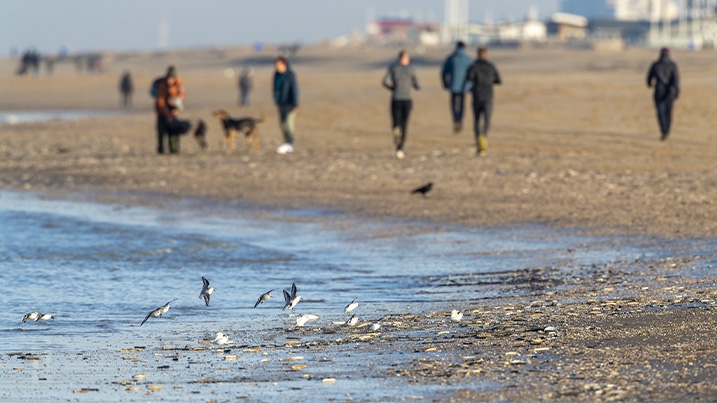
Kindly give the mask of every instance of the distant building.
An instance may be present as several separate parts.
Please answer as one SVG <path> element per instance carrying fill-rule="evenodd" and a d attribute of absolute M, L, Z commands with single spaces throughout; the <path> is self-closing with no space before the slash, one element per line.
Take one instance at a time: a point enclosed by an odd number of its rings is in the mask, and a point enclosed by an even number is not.
<path fill-rule="evenodd" d="M 439 29 L 438 24 L 432 23 L 421 23 L 408 19 L 379 19 L 368 24 L 366 28 L 367 37 L 370 42 L 381 44 L 396 44 L 419 43 L 425 36 L 437 36 Z"/>
<path fill-rule="evenodd" d="M 674 20 L 679 17 L 679 7 L 675 0 L 563 0 L 561 4 L 561 11 L 567 13 L 584 16 L 590 19 L 613 19 L 621 21 L 643 21 Z"/>
<path fill-rule="evenodd" d="M 586 39 L 588 35 L 588 19 L 580 15 L 576 15 L 567 13 L 555 13 L 551 18 L 551 20 L 547 26 L 549 34 L 561 41 L 582 40 Z"/>

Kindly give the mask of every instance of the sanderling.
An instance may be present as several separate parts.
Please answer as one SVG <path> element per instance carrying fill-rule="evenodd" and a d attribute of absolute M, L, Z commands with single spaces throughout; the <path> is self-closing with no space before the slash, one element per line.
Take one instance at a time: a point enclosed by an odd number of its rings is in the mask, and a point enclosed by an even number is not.
<path fill-rule="evenodd" d="M 320 316 L 309 314 L 302 314 L 297 317 L 296 321 L 296 325 L 299 326 L 304 326 L 307 322 L 312 321 L 318 320 Z"/>
<path fill-rule="evenodd" d="M 215 289 L 211 287 L 209 281 L 204 277 L 202 277 L 203 285 L 203 287 L 200 293 L 199 298 L 204 298 L 204 299 L 206 306 L 208 306 L 210 301 L 210 297 L 212 293 Z"/>
<path fill-rule="evenodd" d="M 351 327 L 355 326 L 358 322 L 358 317 L 355 315 L 354 315 L 344 323 L 346 325 L 350 327 Z"/>
<path fill-rule="evenodd" d="M 42 315 L 40 312 L 36 311 L 27 314 L 23 316 L 22 321 L 23 323 L 29 320 L 32 320 L 37 321 L 37 318 L 41 316 Z"/>
<path fill-rule="evenodd" d="M 374 323 L 372 324 L 370 329 L 374 332 L 378 330 L 381 326 L 379 323 Z"/>
<path fill-rule="evenodd" d="M 271 292 L 274 290 L 272 289 L 265 293 L 260 296 L 256 302 L 254 306 L 255 309 L 259 304 L 260 304 L 272 298 Z"/>
<path fill-rule="evenodd" d="M 454 310 L 451 313 L 451 321 L 455 322 L 459 322 L 461 321 L 463 317 L 463 313 L 462 311 Z"/>
<path fill-rule="evenodd" d="M 53 319 L 54 321 L 55 318 L 53 314 L 46 313 L 44 314 L 39 314 L 41 315 L 34 319 L 36 321 Z"/>
<path fill-rule="evenodd" d="M 151 317 L 162 317 L 162 315 L 166 313 L 170 308 L 170 304 L 178 299 L 175 298 L 164 305 L 150 312 L 145 318 L 140 325 L 141 326 Z"/>
<path fill-rule="evenodd" d="M 293 310 L 296 305 L 298 304 L 301 299 L 301 295 L 297 295 L 297 289 L 294 282 L 293 284 L 292 282 L 291 293 L 290 293 L 283 289 L 283 293 L 285 301 L 285 306 L 281 310 L 286 310 L 288 309 Z"/>
<path fill-rule="evenodd" d="M 229 339 L 228 335 L 225 335 L 221 332 L 219 332 L 215 334 L 215 339 L 212 341 L 218 345 L 222 345 L 233 344 L 233 341 L 229 340 Z"/>
<path fill-rule="evenodd" d="M 355 299 L 345 307 L 345 313 L 348 313 L 352 311 L 356 308 L 357 308 L 359 304 L 356 301 L 355 303 Z"/>

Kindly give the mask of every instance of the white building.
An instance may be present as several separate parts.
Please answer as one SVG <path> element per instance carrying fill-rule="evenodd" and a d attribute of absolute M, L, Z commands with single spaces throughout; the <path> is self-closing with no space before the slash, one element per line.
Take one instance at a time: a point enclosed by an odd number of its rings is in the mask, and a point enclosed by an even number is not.
<path fill-rule="evenodd" d="M 645 21 L 674 20 L 678 18 L 680 13 L 680 8 L 677 0 L 563 0 L 561 4 L 561 11 L 590 18 L 596 18 L 613 19 L 623 21 Z"/>

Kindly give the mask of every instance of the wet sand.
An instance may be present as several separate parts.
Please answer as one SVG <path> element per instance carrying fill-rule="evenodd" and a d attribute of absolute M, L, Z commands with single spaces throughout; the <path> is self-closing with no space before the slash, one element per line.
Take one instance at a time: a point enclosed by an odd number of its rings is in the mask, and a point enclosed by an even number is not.
<path fill-rule="evenodd" d="M 446 50 L 432 50 L 416 59 L 423 90 L 415 95 L 405 161 L 392 158 L 387 94 L 379 85 L 385 66 L 395 51 L 305 49 L 295 64 L 302 92 L 295 154 L 281 157 L 272 151 L 281 141 L 268 89 L 271 55 L 255 56 L 245 50 L 194 51 L 159 55 L 120 55 L 106 62 L 110 73 L 99 77 L 76 75 L 69 66 L 58 66 L 54 78 L 11 78 L 12 62 L 0 62 L 0 110 L 77 109 L 116 110 L 116 83 L 124 67 L 134 71 L 137 90 L 134 113 L 110 118 L 0 126 L 0 187 L 63 195 L 91 191 L 98 200 L 158 206 L 187 197 L 279 207 L 332 209 L 352 215 L 400 218 L 483 227 L 507 227 L 538 223 L 612 235 L 649 234 L 674 239 L 715 237 L 717 149 L 713 143 L 711 121 L 717 110 L 712 100 L 717 81 L 712 53 L 675 53 L 683 74 L 683 93 L 676 105 L 675 129 L 670 140 L 661 144 L 644 74 L 655 53 L 641 50 L 607 54 L 556 50 L 496 51 L 492 53 L 506 84 L 498 89 L 489 155 L 477 159 L 469 129 L 458 135 L 451 134 L 447 95 L 439 87 L 437 69 Z M 459 326 L 448 321 L 449 306 L 422 309 L 414 318 L 394 318 L 381 334 L 351 346 L 334 342 L 335 334 L 321 339 L 336 354 L 359 350 L 370 356 L 385 351 L 404 353 L 395 368 L 384 358 L 379 366 L 361 369 L 358 375 L 388 381 L 400 376 L 399 385 L 434 383 L 451 385 L 439 400 L 681 401 L 712 401 L 717 395 L 712 382 L 715 370 L 715 280 L 710 271 L 694 277 L 687 275 L 695 256 L 687 246 L 670 260 L 619 262 L 610 267 L 589 269 L 562 285 L 559 294 L 552 290 L 529 295 L 517 288 L 515 296 L 474 302 Z M 202 154 L 191 138 L 184 138 L 180 156 L 157 156 L 148 85 L 168 63 L 176 64 L 188 90 L 185 118 L 203 118 L 209 125 L 210 150 Z M 260 128 L 261 152 L 250 151 L 243 144 L 229 157 L 218 146 L 221 130 L 210 111 L 225 108 L 233 115 L 266 115 L 269 121 Z M 241 67 L 247 60 L 258 66 L 254 105 L 247 109 L 236 108 L 235 82 L 223 76 L 225 66 Z M 431 180 L 436 188 L 426 199 L 408 196 L 409 190 Z M 620 274 L 631 264 L 642 268 L 629 275 Z M 555 335 L 538 330 L 549 326 L 559 329 Z M 526 283 L 551 281 L 549 274 Z M 228 374 L 221 382 L 242 382 Z M 2 367 L 14 366 L 6 355 Z M 308 349 L 311 338 L 298 340 Z"/>

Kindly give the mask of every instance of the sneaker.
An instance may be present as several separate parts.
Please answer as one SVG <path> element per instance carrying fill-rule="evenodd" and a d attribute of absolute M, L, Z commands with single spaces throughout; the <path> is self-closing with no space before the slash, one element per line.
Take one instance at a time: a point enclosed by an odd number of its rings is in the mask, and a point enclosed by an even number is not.
<path fill-rule="evenodd" d="M 454 134 L 457 134 L 461 132 L 462 131 L 462 127 L 461 123 L 457 122 L 453 125 Z"/>
<path fill-rule="evenodd" d="M 668 137 L 668 135 L 666 134 L 662 134 L 660 138 L 660 141 L 666 141 Z"/>
<path fill-rule="evenodd" d="M 403 151 L 401 150 L 397 150 L 396 153 L 396 158 L 399 159 L 404 159 L 405 157 L 405 155 Z"/>
<path fill-rule="evenodd" d="M 395 127 L 392 132 L 394 137 L 394 145 L 397 146 L 399 145 L 401 137 L 401 130 L 399 127 Z"/>
<path fill-rule="evenodd" d="M 284 144 L 277 148 L 276 152 L 279 154 L 283 154 L 292 153 L 294 150 L 292 145 L 287 143 Z"/>

